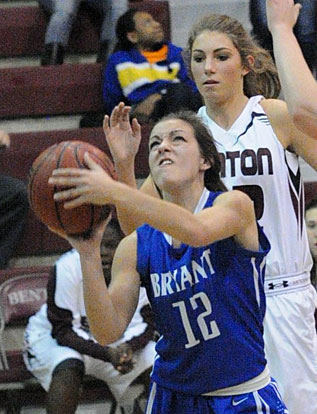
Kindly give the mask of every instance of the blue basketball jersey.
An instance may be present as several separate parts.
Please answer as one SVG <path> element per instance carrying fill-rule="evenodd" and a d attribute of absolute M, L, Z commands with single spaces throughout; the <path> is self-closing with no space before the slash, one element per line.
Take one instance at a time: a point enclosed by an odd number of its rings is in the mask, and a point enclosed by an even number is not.
<path fill-rule="evenodd" d="M 199 395 L 245 382 L 259 375 L 266 366 L 263 337 L 263 321 L 265 310 L 265 297 L 263 287 L 265 263 L 265 257 L 270 248 L 267 238 L 259 227 L 260 252 L 255 252 L 244 249 L 231 238 L 216 242 L 204 247 L 195 248 L 184 244 L 179 248 L 172 248 L 165 234 L 147 225 L 143 225 L 137 231 L 137 270 L 141 277 L 141 283 L 145 287 L 155 315 L 157 328 L 161 336 L 156 347 L 157 355 L 152 374 L 152 380 L 167 388 L 194 395 Z M 211 207 L 218 193 L 208 193 L 204 208 Z"/>

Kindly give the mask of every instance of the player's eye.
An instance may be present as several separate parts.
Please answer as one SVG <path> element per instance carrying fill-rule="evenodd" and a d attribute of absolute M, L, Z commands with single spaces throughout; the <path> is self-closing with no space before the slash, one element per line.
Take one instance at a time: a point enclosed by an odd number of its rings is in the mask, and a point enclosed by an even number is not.
<path fill-rule="evenodd" d="M 152 141 L 149 146 L 149 149 L 151 150 L 160 144 L 159 143 L 158 141 Z"/>
<path fill-rule="evenodd" d="M 174 141 L 185 141 L 185 138 L 182 136 L 178 135 L 174 137 L 173 140 Z"/>
<path fill-rule="evenodd" d="M 221 54 L 216 57 L 216 58 L 221 61 L 225 61 L 230 58 L 229 57 L 227 54 L 226 54 Z"/>
<path fill-rule="evenodd" d="M 316 223 L 314 222 L 308 222 L 307 224 L 307 228 L 312 229 L 314 229 L 316 227 Z"/>
<path fill-rule="evenodd" d="M 192 58 L 194 62 L 199 63 L 203 61 L 203 56 L 199 55 L 194 55 Z"/>

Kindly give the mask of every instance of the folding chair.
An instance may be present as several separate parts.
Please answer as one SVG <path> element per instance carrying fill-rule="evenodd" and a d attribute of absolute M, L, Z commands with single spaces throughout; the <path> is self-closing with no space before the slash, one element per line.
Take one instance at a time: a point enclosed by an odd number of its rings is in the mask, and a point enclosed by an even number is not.
<path fill-rule="evenodd" d="M 46 290 L 47 281 L 52 267 L 40 266 L 41 267 L 15 268 L 0 271 L 0 391 L 5 397 L 7 414 L 15 414 L 20 412 L 22 400 L 22 391 L 37 383 L 34 377 L 27 370 L 24 364 L 22 355 L 23 339 L 23 334 L 26 324 L 28 318 L 35 313 L 46 300 L 47 295 Z"/>

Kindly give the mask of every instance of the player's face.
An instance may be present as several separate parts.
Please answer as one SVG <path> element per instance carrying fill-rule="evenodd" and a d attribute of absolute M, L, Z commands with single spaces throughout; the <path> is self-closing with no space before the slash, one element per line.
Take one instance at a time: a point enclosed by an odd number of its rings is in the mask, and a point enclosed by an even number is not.
<path fill-rule="evenodd" d="M 111 268 L 114 255 L 117 247 L 120 241 L 120 238 L 116 230 L 112 227 L 108 226 L 105 230 L 102 241 L 100 250 L 103 270 L 106 282 L 109 283 L 111 278 Z"/>
<path fill-rule="evenodd" d="M 163 41 L 164 39 L 164 33 L 161 25 L 158 21 L 154 20 L 152 16 L 148 13 L 144 12 L 138 12 L 134 15 L 135 29 L 135 40 L 141 47 L 143 46 L 144 48 L 152 46 Z"/>
<path fill-rule="evenodd" d="M 250 71 L 242 66 L 241 59 L 239 52 L 236 48 L 231 39 L 225 34 L 218 32 L 206 30 L 200 33 L 196 38 L 193 44 L 191 58 L 191 69 L 193 77 L 198 88 L 206 103 L 209 101 L 219 103 L 227 101 L 236 93 L 243 94 L 243 77 Z"/>
<path fill-rule="evenodd" d="M 176 119 L 159 122 L 153 129 L 149 141 L 149 163 L 152 176 L 155 182 L 162 191 L 177 191 L 194 183 L 199 182 L 203 182 L 203 176 L 204 172 L 208 167 L 204 159 L 201 154 L 200 149 L 194 134 L 193 128 L 186 122 Z"/>
<path fill-rule="evenodd" d="M 306 221 L 307 231 L 310 249 L 310 250 L 315 261 L 317 261 L 317 206 L 306 211 L 305 219 Z"/>

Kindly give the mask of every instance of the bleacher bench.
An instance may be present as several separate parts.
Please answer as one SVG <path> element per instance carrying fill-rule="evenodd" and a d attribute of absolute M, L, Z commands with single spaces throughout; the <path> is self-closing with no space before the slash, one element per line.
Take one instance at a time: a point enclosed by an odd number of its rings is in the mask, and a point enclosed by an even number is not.
<path fill-rule="evenodd" d="M 95 63 L 89 63 L 85 64 L 66 64 L 53 66 L 8 68 L 0 69 L 0 118 L 6 119 L 11 118 L 68 114 L 78 114 L 86 112 L 102 111 L 103 107 L 103 103 L 101 87 L 102 71 L 102 65 Z"/>

